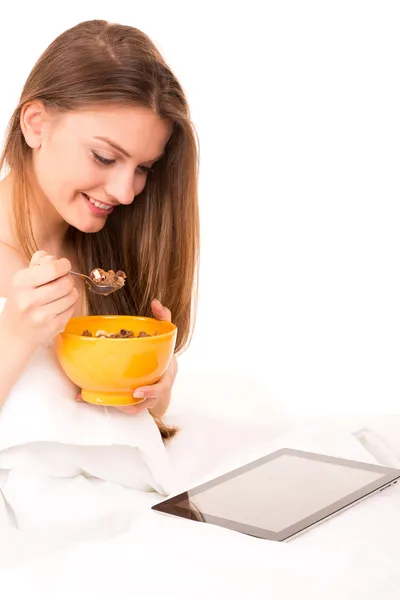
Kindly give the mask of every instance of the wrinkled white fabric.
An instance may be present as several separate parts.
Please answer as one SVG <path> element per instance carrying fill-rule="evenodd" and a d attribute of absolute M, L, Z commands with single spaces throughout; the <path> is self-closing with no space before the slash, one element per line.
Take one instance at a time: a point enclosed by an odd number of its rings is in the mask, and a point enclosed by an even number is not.
<path fill-rule="evenodd" d="M 148 505 L 152 497 L 169 493 L 173 487 L 173 479 L 166 450 L 155 422 L 147 410 L 132 417 L 115 409 L 74 402 L 77 388 L 64 374 L 51 347 L 40 347 L 33 356 L 0 410 L 0 465 L 2 495 L 13 511 L 18 527 L 22 530 L 43 535 L 63 534 L 81 539 L 97 530 L 102 522 L 106 534 L 121 528 L 121 523 L 109 521 L 110 507 L 120 507 L 121 521 L 131 515 L 136 503 Z M 7 300 L 0 298 L 0 313 Z"/>
<path fill-rule="evenodd" d="M 8 600 L 25 596 L 37 600 L 73 598 L 89 600 L 111 595 L 123 600 L 142 598 L 200 599 L 238 597 L 258 599 L 338 600 L 367 600 L 378 597 L 387 600 L 398 600 L 400 545 L 398 533 L 400 524 L 399 501 L 400 488 L 393 488 L 366 500 L 288 543 L 278 543 L 254 538 L 215 526 L 162 515 L 146 508 L 138 511 L 128 531 L 111 539 L 82 542 L 57 551 L 47 552 L 10 570 L 1 569 L 7 564 L 6 556 L 0 564 L 0 589 Z M 245 433 L 253 438 L 252 451 L 238 436 L 235 443 L 243 449 L 230 459 L 226 454 L 223 466 L 218 458 L 213 475 L 281 447 L 291 447 L 364 461 L 375 462 L 354 436 L 334 431 L 305 430 L 293 431 L 273 442 L 264 440 L 256 423 L 254 429 Z M 197 452 L 189 435 L 177 440 L 176 447 L 188 454 Z M 215 447 L 204 445 L 203 454 L 211 467 Z M 220 422 L 220 441 L 231 447 L 226 432 Z M 203 420 L 200 424 L 210 433 L 211 423 Z M 198 472 L 197 480 L 207 477 Z M 117 520 L 119 515 L 116 508 L 114 515 Z"/>

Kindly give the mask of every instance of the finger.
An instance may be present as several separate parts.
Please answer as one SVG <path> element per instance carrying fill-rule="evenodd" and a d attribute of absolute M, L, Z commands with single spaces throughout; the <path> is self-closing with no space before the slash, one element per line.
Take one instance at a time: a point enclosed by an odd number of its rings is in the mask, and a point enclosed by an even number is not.
<path fill-rule="evenodd" d="M 15 285 L 22 287 L 39 287 L 67 275 L 71 269 L 71 264 L 69 260 L 64 258 L 59 259 L 45 259 L 36 268 L 28 269 L 18 272 L 15 277 Z"/>
<path fill-rule="evenodd" d="M 153 408 L 157 404 L 157 400 L 153 399 L 147 399 L 139 404 L 138 404 L 120 407 L 116 407 L 119 411 L 125 413 L 125 414 L 134 415 L 139 413 L 143 411 L 144 410 Z"/>
<path fill-rule="evenodd" d="M 60 291 L 54 290 L 46 291 L 47 285 L 31 291 L 22 292 L 19 302 L 20 309 L 24 311 L 34 309 L 37 319 L 42 318 L 44 322 L 46 319 L 56 317 L 76 304 L 79 297 L 79 291 L 72 285 L 62 285 Z"/>
<path fill-rule="evenodd" d="M 45 251 L 41 250 L 38 250 L 40 251 L 35 252 L 32 257 L 30 263 L 30 267 L 35 266 L 39 266 L 44 258 L 49 255 Z"/>
<path fill-rule="evenodd" d="M 168 389 L 166 383 L 160 381 L 160 382 L 151 386 L 139 388 L 136 389 L 133 394 L 134 398 L 138 398 L 157 399 L 161 398 L 166 393 Z"/>
<path fill-rule="evenodd" d="M 160 320 L 163 320 L 171 322 L 172 315 L 170 310 L 162 305 L 157 299 L 154 299 L 151 304 L 151 307 L 154 317 Z"/>
<path fill-rule="evenodd" d="M 75 400 L 78 402 L 84 401 L 82 399 L 82 397 L 81 392 L 80 394 L 79 392 L 76 396 Z"/>
<path fill-rule="evenodd" d="M 177 374 L 178 369 L 177 366 L 177 361 L 174 356 L 168 368 L 161 377 L 156 384 L 150 386 L 146 386 L 135 389 L 133 394 L 135 398 L 160 398 L 164 396 L 171 390 L 173 384 Z"/>
<path fill-rule="evenodd" d="M 64 331 L 67 322 L 72 317 L 75 310 L 75 305 L 78 297 L 78 293 L 76 290 L 68 296 L 46 306 L 36 309 L 32 315 L 35 325 L 39 327 L 43 326 L 50 325 L 54 336 Z"/>
<path fill-rule="evenodd" d="M 67 323 L 73 317 L 75 310 L 75 304 L 63 312 L 53 319 L 52 325 L 52 329 L 54 337 L 64 331 Z"/>
<path fill-rule="evenodd" d="M 74 283 L 71 277 L 67 275 L 62 277 L 55 281 L 45 285 L 32 289 L 34 290 L 27 289 L 26 291 L 22 290 L 22 303 L 24 300 L 24 293 L 25 293 L 27 302 L 36 306 L 43 306 L 71 294 L 75 287 Z"/>
<path fill-rule="evenodd" d="M 173 358 L 170 364 L 166 373 L 166 375 L 169 375 L 173 384 L 177 376 L 178 372 L 178 362 L 175 356 L 173 356 Z"/>
<path fill-rule="evenodd" d="M 76 288 L 72 288 L 74 289 L 69 294 L 46 305 L 46 309 L 52 317 L 56 317 L 61 315 L 67 311 L 74 308 L 79 297 L 79 293 Z"/>

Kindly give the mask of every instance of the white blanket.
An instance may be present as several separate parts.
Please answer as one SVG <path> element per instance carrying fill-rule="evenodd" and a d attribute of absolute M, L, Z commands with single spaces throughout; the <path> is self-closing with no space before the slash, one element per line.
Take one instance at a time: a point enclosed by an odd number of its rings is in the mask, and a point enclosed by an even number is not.
<path fill-rule="evenodd" d="M 156 424 L 147 410 L 136 416 L 128 416 L 115 409 L 95 406 L 75 402 L 77 387 L 63 374 L 52 347 L 40 347 L 35 353 L 0 410 L 0 484 L 3 521 L 9 517 L 8 527 L 16 523 L 22 533 L 45 538 L 84 539 L 115 534 L 125 530 L 134 510 L 148 505 L 156 498 L 174 489 L 174 481 L 166 451 Z M 118 507 L 118 517 L 110 518 L 111 511 Z M 0 312 L 4 307 L 6 301 L 3 297 L 0 301 Z"/>
<path fill-rule="evenodd" d="M 286 599 L 370 599 L 380 597 L 390 600 L 398 599 L 400 546 L 398 532 L 400 528 L 400 489 L 393 488 L 371 498 L 319 526 L 289 543 L 279 543 L 263 541 L 217 527 L 161 515 L 146 508 L 137 510 L 126 533 L 108 540 L 81 542 L 55 552 L 42 555 L 0 575 L 0 589 L 9 600 L 25 595 L 30 598 L 53 599 L 96 599 L 112 595 L 120 600 L 135 598 L 221 598 L 236 597 Z M 199 453 L 191 446 L 198 472 L 184 475 L 192 484 L 280 447 L 287 446 L 360 460 L 375 461 L 354 436 L 335 431 L 295 430 L 273 442 L 263 439 L 262 426 L 241 433 L 216 422 L 212 432 L 211 421 L 186 424 L 187 437 L 177 438 L 169 451 L 172 464 L 181 472 L 190 446 L 186 443 L 192 432 L 199 451 L 201 436 L 210 441 Z M 217 438 L 223 443 L 217 456 Z M 220 467 L 209 468 L 214 458 Z M 116 506 L 112 517 L 118 519 L 119 510 Z"/>
<path fill-rule="evenodd" d="M 43 347 L 37 352 L 0 412 L 0 595 L 8 600 L 23 596 L 42 599 L 98 599 L 110 595 L 121 600 L 136 598 L 225 598 L 229 597 L 319 599 L 398 598 L 400 545 L 399 489 L 387 490 L 286 544 L 267 542 L 209 525 L 177 519 L 155 513 L 149 507 L 168 493 L 176 493 L 282 446 L 288 446 L 366 461 L 375 460 L 353 435 L 327 430 L 295 431 L 271 444 L 269 424 L 227 426 L 224 422 L 195 417 L 181 423 L 182 433 L 165 449 L 153 420 L 147 412 L 131 418 L 116 411 L 74 403 L 75 387 L 64 376 L 50 350 Z"/>

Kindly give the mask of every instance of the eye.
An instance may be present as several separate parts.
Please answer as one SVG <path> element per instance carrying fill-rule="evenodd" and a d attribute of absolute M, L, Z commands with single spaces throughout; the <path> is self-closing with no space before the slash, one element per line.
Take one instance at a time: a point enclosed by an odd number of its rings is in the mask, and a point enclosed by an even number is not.
<path fill-rule="evenodd" d="M 104 166 L 109 166 L 116 163 L 116 160 L 114 159 L 109 159 L 102 156 L 101 156 L 94 151 L 92 151 L 93 159 L 100 164 Z"/>
<path fill-rule="evenodd" d="M 136 169 L 142 174 L 147 174 L 153 172 L 153 168 L 152 167 L 140 166 Z"/>

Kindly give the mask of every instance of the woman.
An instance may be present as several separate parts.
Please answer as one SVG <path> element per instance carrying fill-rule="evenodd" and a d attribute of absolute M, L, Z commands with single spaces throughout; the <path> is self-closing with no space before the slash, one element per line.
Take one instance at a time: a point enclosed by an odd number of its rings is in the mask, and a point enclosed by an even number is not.
<path fill-rule="evenodd" d="M 178 328 L 177 351 L 183 349 L 190 336 L 198 246 L 197 157 L 196 139 L 182 88 L 149 38 L 136 28 L 89 20 L 61 34 L 46 50 L 34 67 L 24 87 L 19 104 L 11 119 L 1 163 L 9 172 L 0 185 L 0 296 L 7 299 L 0 321 L 0 345 L 5 349 L 0 366 L 0 405 L 4 402 L 37 347 L 50 342 L 72 316 L 87 314 L 140 314 L 174 321 Z M 177 368 L 175 359 L 157 385 L 136 390 L 134 395 L 145 399 L 141 404 L 123 409 L 129 415 L 150 408 L 165 438 L 176 432 L 159 421 L 167 409 Z M 70 269 L 87 274 L 95 267 L 125 271 L 128 279 L 124 288 L 106 298 L 88 293 L 79 280 L 69 275 Z"/>

